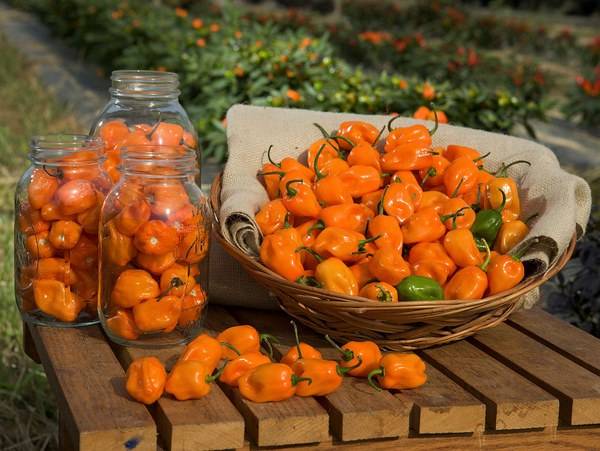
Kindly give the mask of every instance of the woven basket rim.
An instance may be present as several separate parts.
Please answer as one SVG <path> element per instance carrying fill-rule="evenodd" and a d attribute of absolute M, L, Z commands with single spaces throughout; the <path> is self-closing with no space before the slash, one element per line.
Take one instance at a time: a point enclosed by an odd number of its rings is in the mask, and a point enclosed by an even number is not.
<path fill-rule="evenodd" d="M 229 254 L 241 263 L 261 272 L 261 277 L 267 279 L 281 287 L 286 287 L 296 292 L 300 291 L 315 298 L 328 298 L 324 301 L 333 308 L 338 304 L 347 308 L 393 310 L 404 309 L 408 304 L 412 310 L 427 310 L 445 308 L 441 310 L 460 310 L 459 307 L 476 308 L 484 305 L 489 308 L 495 306 L 499 307 L 510 302 L 516 302 L 520 296 L 536 288 L 559 272 L 570 258 L 574 250 L 576 242 L 576 233 L 575 231 L 569 245 L 562 255 L 549 265 L 544 272 L 530 276 L 509 290 L 477 300 L 446 300 L 416 301 L 393 303 L 380 303 L 363 297 L 340 294 L 324 289 L 302 285 L 289 281 L 262 264 L 258 258 L 248 255 L 236 246 L 231 243 L 223 236 L 218 215 L 220 208 L 220 193 L 222 178 L 222 172 L 212 181 L 210 197 L 213 212 L 214 230 L 219 242 Z"/>

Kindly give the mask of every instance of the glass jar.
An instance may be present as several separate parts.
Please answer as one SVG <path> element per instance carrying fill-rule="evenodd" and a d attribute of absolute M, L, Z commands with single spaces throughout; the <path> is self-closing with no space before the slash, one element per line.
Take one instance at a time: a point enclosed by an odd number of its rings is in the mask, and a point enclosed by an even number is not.
<path fill-rule="evenodd" d="M 99 315 L 105 331 L 112 340 L 123 345 L 146 347 L 162 347 L 185 343 L 195 337 L 201 328 L 204 310 L 207 304 L 208 254 L 210 231 L 210 203 L 194 180 L 198 167 L 194 151 L 183 146 L 145 146 L 124 147 L 122 151 L 121 178 L 107 196 L 102 210 L 100 229 L 100 260 Z"/>
<path fill-rule="evenodd" d="M 31 166 L 27 169 L 18 183 L 15 194 L 15 219 L 14 246 L 15 288 L 16 300 L 23 319 L 31 323 L 68 327 L 97 323 L 98 258 L 98 229 L 101 206 L 112 182 L 102 168 L 103 143 L 100 139 L 81 135 L 49 135 L 32 138 L 30 154 Z"/>
<path fill-rule="evenodd" d="M 120 149 L 124 146 L 153 144 L 173 146 L 182 144 L 197 150 L 197 137 L 196 132 L 186 112 L 178 101 L 179 91 L 179 79 L 176 73 L 153 71 L 131 70 L 116 70 L 111 75 L 112 85 L 109 91 L 112 97 L 91 128 L 90 135 L 101 137 L 104 141 L 106 154 L 105 169 L 115 183 L 119 177 Z"/>

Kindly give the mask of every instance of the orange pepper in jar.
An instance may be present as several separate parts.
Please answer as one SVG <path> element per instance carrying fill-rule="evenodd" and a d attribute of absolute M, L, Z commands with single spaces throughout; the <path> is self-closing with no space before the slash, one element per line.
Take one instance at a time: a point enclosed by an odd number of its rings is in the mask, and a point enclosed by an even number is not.
<path fill-rule="evenodd" d="M 137 253 L 137 251 L 131 238 L 119 232 L 113 221 L 111 221 L 105 225 L 108 233 L 104 238 L 103 251 L 107 256 L 110 262 L 118 266 L 125 266 L 134 258 Z"/>
<path fill-rule="evenodd" d="M 117 309 L 111 316 L 106 319 L 106 324 L 110 331 L 119 337 L 129 340 L 136 340 L 139 336 L 132 313 L 127 309 Z"/>
<path fill-rule="evenodd" d="M 41 216 L 40 210 L 34 210 L 26 208 L 21 208 L 18 214 L 18 222 L 19 230 L 24 233 L 27 234 L 39 233 L 50 229 L 50 224 L 44 220 Z"/>
<path fill-rule="evenodd" d="M 48 237 L 48 238 L 53 247 L 60 250 L 66 250 L 71 249 L 76 245 L 80 238 L 82 231 L 81 226 L 75 222 L 71 221 L 60 220 L 52 223 Z"/>
<path fill-rule="evenodd" d="M 37 307 L 43 312 L 59 320 L 66 322 L 74 322 L 85 305 L 81 299 L 77 294 L 71 292 L 62 282 L 55 280 L 33 280 L 33 286 L 34 300 Z"/>
<path fill-rule="evenodd" d="M 58 188 L 56 192 L 56 197 L 59 208 L 62 214 L 69 215 L 82 213 L 95 205 L 97 201 L 97 197 L 95 189 L 92 183 L 88 180 L 76 179 L 67 182 Z"/>
<path fill-rule="evenodd" d="M 100 213 L 102 205 L 104 200 L 104 196 L 101 192 L 97 191 L 96 194 L 96 198 L 97 202 L 93 207 L 78 214 L 76 218 L 78 222 L 86 233 L 93 234 L 97 234 L 99 229 Z"/>
<path fill-rule="evenodd" d="M 27 236 L 25 244 L 26 248 L 33 258 L 37 259 L 42 258 L 46 258 L 53 257 L 56 251 L 56 250 L 52 245 L 49 240 L 49 235 L 48 231 L 44 231 L 37 234 L 34 234 Z"/>
<path fill-rule="evenodd" d="M 179 240 L 175 229 L 164 222 L 160 220 L 150 220 L 142 225 L 135 234 L 133 242 L 138 251 L 145 254 L 160 255 L 173 251 L 177 247 Z"/>
<path fill-rule="evenodd" d="M 139 228 L 149 220 L 151 216 L 151 210 L 147 201 L 143 200 L 138 200 L 140 201 L 133 202 L 128 205 L 118 213 L 114 220 L 115 225 L 121 234 L 128 236 L 134 236 L 139 229 Z"/>
<path fill-rule="evenodd" d="M 86 235 L 81 235 L 80 239 L 74 247 L 70 251 L 69 256 L 70 264 L 75 268 L 88 271 L 92 270 L 96 271 L 98 262 L 98 248 L 97 243 L 93 239 Z"/>
<path fill-rule="evenodd" d="M 31 266 L 35 278 L 40 279 L 47 279 L 60 281 L 66 285 L 72 285 L 77 281 L 77 277 L 68 262 L 61 258 L 50 257 L 52 258 L 41 258 L 33 263 Z"/>
<path fill-rule="evenodd" d="M 143 301 L 133 307 L 133 313 L 135 322 L 139 330 L 143 332 L 163 332 L 168 333 L 174 330 L 178 322 L 182 307 L 182 299 L 175 296 L 164 296 L 160 298 L 152 298 Z"/>
<path fill-rule="evenodd" d="M 134 360 L 129 366 L 126 375 L 126 389 L 130 396 L 137 401 L 149 405 L 157 401 L 162 395 L 166 381 L 167 375 L 163 365 L 156 357 L 144 357 Z"/>
<path fill-rule="evenodd" d="M 58 188 L 59 184 L 57 177 L 51 175 L 43 169 L 38 168 L 33 170 L 28 188 L 28 198 L 30 206 L 34 209 L 40 209 L 51 201 Z"/>
<path fill-rule="evenodd" d="M 197 267 L 188 265 L 185 266 L 177 263 L 175 263 L 164 271 L 161 275 L 160 280 L 160 288 L 161 292 L 180 297 L 190 292 L 196 283 L 195 278 L 199 271 Z"/>
<path fill-rule="evenodd" d="M 112 289 L 111 296 L 111 300 L 115 305 L 126 308 L 131 308 L 146 300 L 158 297 L 160 294 L 160 289 L 158 284 L 148 272 L 138 269 L 125 269 L 118 277 Z"/>
<path fill-rule="evenodd" d="M 148 271 L 154 275 L 160 275 L 166 270 L 170 267 L 176 262 L 176 258 L 174 252 L 170 252 L 161 255 L 157 255 L 138 253 L 135 259 L 135 263 L 140 267 Z"/>
<path fill-rule="evenodd" d="M 206 293 L 199 284 L 195 284 L 192 288 L 182 299 L 182 310 L 177 324 L 181 327 L 186 327 L 191 325 L 198 320 L 207 300 Z"/>

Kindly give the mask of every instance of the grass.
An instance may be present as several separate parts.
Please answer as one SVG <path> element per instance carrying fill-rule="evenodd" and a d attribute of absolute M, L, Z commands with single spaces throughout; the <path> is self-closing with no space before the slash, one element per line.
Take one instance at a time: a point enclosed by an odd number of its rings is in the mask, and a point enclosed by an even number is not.
<path fill-rule="evenodd" d="M 51 450 L 57 448 L 57 409 L 43 369 L 24 355 L 21 340 L 21 322 L 14 298 L 13 265 L 13 194 L 19 175 L 27 165 L 28 142 L 31 136 L 51 132 L 83 130 L 72 114 L 55 100 L 51 93 L 42 87 L 36 78 L 29 63 L 9 44 L 4 36 L 0 35 L 0 59 L 2 66 L 0 73 L 0 150 L 0 450 Z"/>

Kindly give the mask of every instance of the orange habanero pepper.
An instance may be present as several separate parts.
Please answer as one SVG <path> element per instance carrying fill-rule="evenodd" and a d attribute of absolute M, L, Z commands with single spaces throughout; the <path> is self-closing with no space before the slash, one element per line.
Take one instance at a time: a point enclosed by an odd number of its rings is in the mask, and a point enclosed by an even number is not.
<path fill-rule="evenodd" d="M 42 279 L 33 281 L 33 292 L 35 305 L 43 312 L 61 321 L 67 322 L 71 322 L 75 321 L 81 310 L 86 306 L 78 295 L 74 293 L 60 281 Z"/>
<path fill-rule="evenodd" d="M 457 266 L 462 267 L 479 265 L 483 263 L 482 257 L 478 249 L 473 235 L 471 231 L 467 229 L 453 229 L 455 230 L 448 231 L 443 241 L 443 246 L 447 253 Z"/>
<path fill-rule="evenodd" d="M 402 182 L 395 181 L 390 183 L 382 198 L 383 208 L 388 215 L 393 216 L 402 224 L 412 216 L 415 210 L 414 197 L 411 191 L 409 184 Z"/>
<path fill-rule="evenodd" d="M 506 202 L 502 212 L 503 222 L 509 222 L 518 219 L 521 212 L 519 194 L 515 180 L 507 176 L 507 172 L 508 168 L 516 164 L 525 163 L 531 166 L 530 162 L 523 160 L 519 160 L 505 165 L 503 164 L 499 171 L 495 175 L 496 177 L 488 183 L 487 191 L 489 204 L 492 209 L 498 209 L 503 201 L 501 190 L 506 195 Z"/>
<path fill-rule="evenodd" d="M 467 266 L 460 269 L 456 272 L 444 287 L 444 297 L 448 300 L 452 299 L 465 300 L 476 300 L 482 298 L 488 286 L 488 277 L 486 274 L 486 269 L 490 261 L 490 257 L 489 248 L 487 248 L 487 254 L 486 259 L 482 265 L 478 266 Z"/>
<path fill-rule="evenodd" d="M 283 228 L 288 220 L 289 220 L 288 213 L 281 199 L 275 199 L 270 201 L 266 204 L 256 213 L 255 218 L 256 223 L 259 227 L 263 235 L 268 235 L 273 233 L 277 230 Z"/>
<path fill-rule="evenodd" d="M 359 141 L 349 153 L 347 159 L 347 163 L 351 166 L 361 165 L 362 166 L 370 166 L 375 168 L 379 173 L 381 169 L 379 152 L 370 144 L 364 141 Z"/>
<path fill-rule="evenodd" d="M 425 364 L 420 357 L 412 353 L 406 353 L 392 352 L 384 355 L 379 363 L 379 367 L 370 372 L 368 376 L 369 383 L 377 390 L 386 389 L 407 389 L 416 388 L 422 385 L 426 382 L 427 378 L 425 371 Z M 378 387 L 373 381 L 373 377 L 377 377 Z"/>
<path fill-rule="evenodd" d="M 448 231 L 456 228 L 463 228 L 470 229 L 474 222 L 476 217 L 475 211 L 461 198 L 452 198 L 442 204 L 440 213 L 442 216 L 441 218 Z"/>
<path fill-rule="evenodd" d="M 131 308 L 145 300 L 158 297 L 160 293 L 159 285 L 149 273 L 143 270 L 137 269 L 128 269 L 121 272 L 114 285 L 111 294 L 111 299 L 112 303 L 120 307 L 127 308 Z"/>
<path fill-rule="evenodd" d="M 126 375 L 126 389 L 130 396 L 137 401 L 149 405 L 157 401 L 162 395 L 166 381 L 167 376 L 163 364 L 155 357 L 143 357 L 134 360 L 129 366 Z"/>
<path fill-rule="evenodd" d="M 383 282 L 386 282 L 392 285 L 396 285 L 411 274 L 409 265 L 403 258 L 401 253 L 391 248 L 381 248 L 376 251 L 369 262 L 369 270 L 374 277 Z"/>
<path fill-rule="evenodd" d="M 343 377 L 351 369 L 342 367 L 336 361 L 319 359 L 300 358 L 293 364 L 292 368 L 299 381 L 296 386 L 296 390 L 295 394 L 302 397 L 319 396 L 324 396 L 334 392 L 342 385 Z"/>
<path fill-rule="evenodd" d="M 443 237 L 446 232 L 446 228 L 442 222 L 438 213 L 434 208 L 430 207 L 419 210 L 413 214 L 401 228 L 405 244 L 412 244 L 422 242 L 430 242 L 435 241 Z"/>
<path fill-rule="evenodd" d="M 400 225 L 396 217 L 384 214 L 383 202 L 380 202 L 378 208 L 378 215 L 369 221 L 367 229 L 370 236 L 379 236 L 374 242 L 378 248 L 391 247 L 400 253 L 402 250 L 404 240 Z"/>
<path fill-rule="evenodd" d="M 355 278 L 357 282 L 359 290 L 363 288 L 367 284 L 372 281 L 375 280 L 369 269 L 369 260 L 373 257 L 366 257 L 361 260 L 355 264 L 349 267 Z"/>
<path fill-rule="evenodd" d="M 536 214 L 525 220 L 527 221 L 516 220 L 504 223 L 500 228 L 494 244 L 494 250 L 501 254 L 506 254 L 525 238 L 529 232 L 528 222 L 538 215 Z"/>
<path fill-rule="evenodd" d="M 260 258 L 263 264 L 287 280 L 294 281 L 304 273 L 301 255 L 295 251 L 303 245 L 300 235 L 296 229 L 292 228 L 284 228 L 278 230 L 274 233 L 266 236 L 261 244 L 260 251 Z"/>
<path fill-rule="evenodd" d="M 229 360 L 235 359 L 239 355 L 245 354 L 251 352 L 260 352 L 261 343 L 264 342 L 272 355 L 271 342 L 277 342 L 276 338 L 268 334 L 260 334 L 253 326 L 247 325 L 240 325 L 230 327 L 224 330 L 217 336 L 217 340 L 223 345 L 223 358 Z"/>
<path fill-rule="evenodd" d="M 216 368 L 223 355 L 223 348 L 218 340 L 206 334 L 201 334 L 189 343 L 186 346 L 178 361 L 198 361 L 204 364 L 210 373 Z"/>
<path fill-rule="evenodd" d="M 428 208 L 426 207 L 432 207 L 439 213 L 441 213 L 443 205 L 449 198 L 447 195 L 439 191 L 424 191 L 422 197 L 421 202 L 418 209 Z"/>
<path fill-rule="evenodd" d="M 381 186 L 383 181 L 379 170 L 371 166 L 359 165 L 355 165 L 340 174 L 339 175 L 348 192 L 353 198 L 360 197 L 365 194 L 378 190 Z"/>
<path fill-rule="evenodd" d="M 321 220 L 325 227 L 337 227 L 361 233 L 365 232 L 367 225 L 373 216 L 373 212 L 368 208 L 362 204 L 344 203 L 344 204 L 328 206 L 322 209 L 319 215 L 319 219 Z"/>
<path fill-rule="evenodd" d="M 303 179 L 293 179 L 286 183 L 282 198 L 283 204 L 288 211 L 294 215 L 300 217 L 309 217 L 314 218 L 318 217 L 321 209 L 321 207 L 315 194 L 311 187 Z"/>
<path fill-rule="evenodd" d="M 319 359 L 323 358 L 321 352 L 309 344 L 301 341 L 298 345 L 291 346 L 284 356 L 280 359 L 280 363 L 283 363 L 291 367 L 300 357 L 301 354 L 303 358 Z"/>
<path fill-rule="evenodd" d="M 364 234 L 338 227 L 327 227 L 320 232 L 313 245 L 313 250 L 322 257 L 326 258 L 331 256 L 336 257 L 344 261 L 351 261 L 360 258 L 361 254 L 366 254 L 368 250 L 367 245 L 379 237 L 365 238 Z"/>
<path fill-rule="evenodd" d="M 431 137 L 436 131 L 438 127 L 437 116 L 435 114 L 436 120 L 433 130 L 429 130 L 425 126 L 420 124 L 392 129 L 391 125 L 398 116 L 396 116 L 388 122 L 387 126 L 389 133 L 386 139 L 384 149 L 386 153 L 392 151 L 400 145 L 409 144 L 418 144 L 426 147 L 431 146 L 432 142 Z"/>
<path fill-rule="evenodd" d="M 38 168 L 33 171 L 31 175 L 30 182 L 28 186 L 28 195 L 29 203 L 33 209 L 40 209 L 51 201 L 58 188 L 59 184 L 57 177 L 52 176 L 44 169 L 40 169 Z"/>
<path fill-rule="evenodd" d="M 465 157 L 460 157 L 451 162 L 444 174 L 444 181 L 445 193 L 451 197 L 459 196 L 472 190 L 476 187 L 479 173 L 479 169 L 472 159 Z"/>
<path fill-rule="evenodd" d="M 380 302 L 394 303 L 398 302 L 398 296 L 397 291 L 395 287 L 385 282 L 376 281 L 368 283 L 361 288 L 358 295 L 363 297 Z"/>
<path fill-rule="evenodd" d="M 378 368 L 382 355 L 381 351 L 378 345 L 371 341 L 352 341 L 348 342 L 341 347 L 334 342 L 327 334 L 325 338 L 331 345 L 341 353 L 341 359 L 340 366 L 346 368 L 353 368 L 346 374 L 356 377 L 367 377 L 370 372 Z"/>
<path fill-rule="evenodd" d="M 420 186 L 429 188 L 443 184 L 444 174 L 446 170 L 450 163 L 447 159 L 440 155 L 433 155 L 431 165 L 427 168 L 419 170 L 419 176 L 421 180 Z"/>
<path fill-rule="evenodd" d="M 186 361 L 180 361 L 175 364 L 167 378 L 165 386 L 165 392 L 169 393 L 179 400 L 199 399 L 209 394 L 211 389 L 211 384 L 219 377 L 220 373 L 211 376 L 212 371 L 203 363 L 199 361 L 190 360 Z"/>
<path fill-rule="evenodd" d="M 453 260 L 449 257 L 444 248 L 439 242 L 435 242 L 429 243 L 424 242 L 415 244 L 410 250 L 408 260 L 411 266 L 412 274 L 431 278 L 437 281 L 440 285 L 444 285 L 449 277 L 455 272 L 457 267 Z"/>
<path fill-rule="evenodd" d="M 511 289 L 520 283 L 523 279 L 525 275 L 524 266 L 520 259 L 524 253 L 528 250 L 531 245 L 537 243 L 537 240 L 532 240 L 529 245 L 523 247 L 513 255 L 494 255 L 491 259 L 487 268 L 488 284 L 488 295 L 493 295 Z"/>
<path fill-rule="evenodd" d="M 261 365 L 271 363 L 271 359 L 267 356 L 259 352 L 248 352 L 240 355 L 226 363 L 219 378 L 220 381 L 228 385 L 236 387 L 238 386 L 239 379 L 242 375 L 255 368 Z"/>
<path fill-rule="evenodd" d="M 131 311 L 127 309 L 118 309 L 106 320 L 106 324 L 110 331 L 119 337 L 129 340 L 136 340 L 139 336 Z"/>
<path fill-rule="evenodd" d="M 374 145 L 380 135 L 380 131 L 376 127 L 369 123 L 362 121 L 344 121 L 339 125 L 336 135 L 337 136 L 343 137 L 349 140 L 356 145 L 362 141 L 370 145 Z M 349 150 L 353 147 L 346 140 L 340 140 L 339 143 L 340 147 L 345 150 Z"/>
<path fill-rule="evenodd" d="M 296 392 L 296 386 L 300 381 L 309 379 L 297 377 L 289 366 L 281 363 L 268 363 L 259 366 L 249 371 L 240 377 L 238 381 L 239 390 L 243 397 L 254 402 L 271 402 L 280 401 L 291 398 Z"/>
<path fill-rule="evenodd" d="M 161 331 L 165 333 L 172 332 L 177 325 L 182 308 L 182 299 L 175 296 L 164 296 L 160 298 L 152 298 L 143 301 L 133 307 L 133 314 L 135 322 L 139 330 L 143 332 L 157 332 Z"/>

